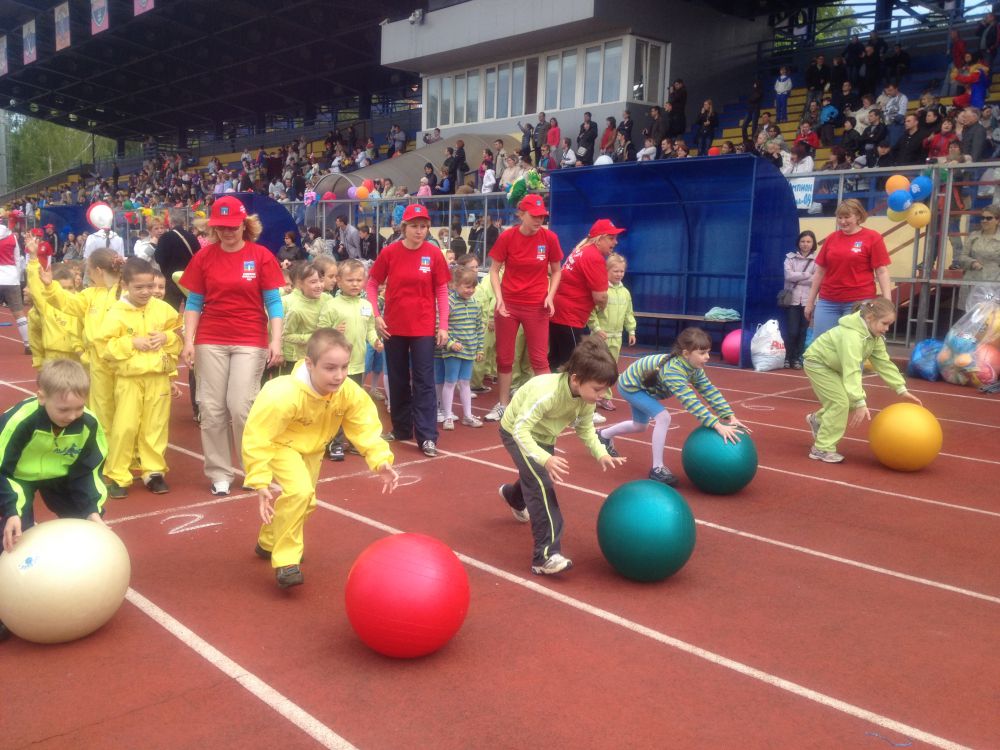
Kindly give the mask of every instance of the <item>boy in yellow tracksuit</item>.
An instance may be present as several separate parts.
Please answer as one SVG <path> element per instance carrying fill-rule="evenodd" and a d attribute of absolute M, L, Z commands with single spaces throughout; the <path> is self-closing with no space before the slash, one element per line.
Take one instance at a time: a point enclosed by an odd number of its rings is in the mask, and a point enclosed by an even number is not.
<path fill-rule="evenodd" d="M 171 401 L 171 384 L 183 342 L 179 334 L 182 324 L 181 316 L 167 303 L 152 296 L 155 282 L 153 267 L 149 262 L 133 256 L 125 264 L 122 280 L 127 295 L 115 303 L 105 317 L 97 337 L 97 344 L 102 362 L 110 366 L 116 374 L 114 394 L 116 406 L 109 438 L 109 449 L 105 468 L 110 498 L 124 498 L 133 479 L 130 467 L 137 453 L 144 485 L 156 495 L 170 491 L 163 476 L 167 470 L 165 458 Z"/>
<path fill-rule="evenodd" d="M 258 556 L 270 560 L 279 587 L 284 588 L 304 583 L 300 566 L 304 549 L 303 524 L 316 506 L 316 487 L 324 450 L 331 437 L 342 427 L 347 437 L 364 457 L 370 469 L 382 476 L 384 493 L 395 488 L 399 476 L 392 467 L 394 459 L 388 444 L 380 436 L 382 429 L 375 404 L 359 385 L 347 376 L 353 348 L 342 332 L 321 327 L 309 339 L 305 359 L 297 364 L 291 375 L 276 377 L 264 385 L 251 408 L 244 431 L 242 451 L 246 476 L 243 484 L 257 491 L 262 522 L 255 551 Z"/>
<path fill-rule="evenodd" d="M 373 311 L 370 303 L 362 294 L 366 278 L 365 266 L 360 260 L 348 259 L 340 262 L 337 277 L 338 295 L 330 299 L 329 309 L 320 317 L 320 327 L 332 328 L 343 333 L 352 347 L 351 356 L 348 367 L 348 377 L 359 385 L 363 384 L 367 346 L 371 345 L 376 352 L 383 351 L 383 344 L 377 333 Z M 334 461 L 342 461 L 344 456 L 343 431 L 339 431 L 328 447 L 328 457 Z"/>
<path fill-rule="evenodd" d="M 634 316 L 632 299 L 629 291 L 622 283 L 626 268 L 626 259 L 617 253 L 611 253 L 606 261 L 609 281 L 607 305 L 602 309 L 595 308 L 588 321 L 588 327 L 591 333 L 600 336 L 605 342 L 614 359 L 618 362 L 622 346 L 623 329 L 627 332 L 629 346 L 635 345 L 636 320 Z M 615 411 L 610 389 L 596 406 L 609 411 Z"/>
<path fill-rule="evenodd" d="M 105 317 L 121 295 L 119 276 L 124 261 L 115 251 L 103 248 L 94 251 L 87 261 L 87 272 L 91 285 L 77 293 L 71 293 L 52 281 L 51 271 L 41 267 L 37 259 L 37 238 L 30 238 L 25 242 L 30 258 L 26 273 L 30 283 L 32 276 L 39 278 L 44 288 L 35 302 L 44 301 L 49 307 L 82 319 L 85 350 L 81 360 L 88 368 L 91 382 L 87 405 L 96 416 L 106 434 L 110 435 L 111 425 L 115 409 L 115 373 L 111 366 L 103 361 L 97 351 L 97 338 Z"/>
<path fill-rule="evenodd" d="M 29 314 L 29 340 L 32 344 L 33 366 L 39 367 L 45 362 L 55 359 L 69 359 L 79 362 L 84 349 L 82 322 L 80 318 L 66 313 L 50 305 L 45 301 L 44 286 L 38 273 L 27 273 L 28 286 L 33 302 L 33 313 Z M 75 288 L 73 271 L 69 268 L 58 263 L 52 270 L 53 279 L 67 292 L 74 293 Z M 31 317 L 36 316 L 40 327 L 40 341 L 36 350 L 36 344 Z"/>

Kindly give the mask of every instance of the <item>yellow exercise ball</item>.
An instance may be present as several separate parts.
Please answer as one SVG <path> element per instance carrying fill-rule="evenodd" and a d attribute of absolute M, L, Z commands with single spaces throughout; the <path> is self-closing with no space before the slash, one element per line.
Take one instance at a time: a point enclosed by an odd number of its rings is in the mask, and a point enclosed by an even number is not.
<path fill-rule="evenodd" d="M 891 221 L 898 222 L 902 222 L 907 220 L 909 213 L 909 209 L 902 211 L 896 211 L 891 209 L 887 209 L 886 215 Z"/>
<path fill-rule="evenodd" d="M 918 229 L 924 228 L 929 224 L 931 217 L 930 209 L 924 204 L 914 202 L 907 211 L 906 222 L 912 227 Z"/>
<path fill-rule="evenodd" d="M 123 602 L 129 583 L 131 570 L 128 552 L 119 537 L 107 527 L 94 521 L 75 519 L 58 519 L 39 524 L 25 531 L 12 552 L 0 555 L 0 619 L 17 637 L 37 643 L 59 643 L 75 640 L 91 634 L 109 621 Z"/>
<path fill-rule="evenodd" d="M 924 407 L 914 403 L 900 402 L 891 405 L 877 414 L 870 426 L 869 441 L 876 458 L 885 466 L 900 471 L 918 471 L 931 464 L 941 450 L 943 439 L 941 426 L 933 414 Z"/>
<path fill-rule="evenodd" d="M 891 195 L 894 192 L 898 190 L 904 190 L 909 191 L 910 187 L 910 180 L 906 177 L 902 175 L 892 175 L 887 181 L 885 187 L 886 193 Z"/>

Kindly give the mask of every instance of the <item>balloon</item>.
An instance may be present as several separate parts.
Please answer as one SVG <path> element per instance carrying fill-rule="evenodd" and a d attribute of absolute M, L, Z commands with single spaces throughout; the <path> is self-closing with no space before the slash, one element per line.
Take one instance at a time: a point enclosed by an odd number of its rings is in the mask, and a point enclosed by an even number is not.
<path fill-rule="evenodd" d="M 352 185 L 347 189 L 347 195 L 349 199 L 355 199 L 357 196 L 357 188 Z"/>
<path fill-rule="evenodd" d="M 891 210 L 902 212 L 908 210 L 913 203 L 913 199 L 909 191 L 905 189 L 898 189 L 889 194 L 888 201 L 888 205 Z"/>
<path fill-rule="evenodd" d="M 911 185 L 910 180 L 906 177 L 902 175 L 893 175 L 886 181 L 886 192 L 890 195 L 895 192 L 901 190 L 909 190 Z"/>
<path fill-rule="evenodd" d="M 708 156 L 715 156 L 720 154 L 721 152 L 719 147 L 711 146 L 707 151 Z"/>
<path fill-rule="evenodd" d="M 887 211 L 887 216 L 891 221 L 898 222 L 902 222 L 906 220 L 908 216 L 908 210 L 902 211 L 895 211 L 890 208 Z"/>
<path fill-rule="evenodd" d="M 331 201 L 336 199 L 336 194 L 330 191 L 326 191 L 322 196 L 322 201 Z"/>
<path fill-rule="evenodd" d="M 370 191 L 374 190 L 375 185 L 373 180 L 369 179 L 363 180 L 363 186 Z"/>
<path fill-rule="evenodd" d="M 931 215 L 929 208 L 924 203 L 914 203 L 907 212 L 906 221 L 911 227 L 918 229 L 925 227 L 930 223 Z"/>
<path fill-rule="evenodd" d="M 356 188 L 355 194 L 357 199 L 363 200 L 367 199 L 370 193 L 369 189 L 363 186 Z"/>
<path fill-rule="evenodd" d="M 111 228 L 114 216 L 113 210 L 107 203 L 101 202 L 96 202 L 87 209 L 86 216 L 88 222 L 96 229 L 107 229 Z"/>
<path fill-rule="evenodd" d="M 921 175 L 915 178 L 911 183 L 909 188 L 912 196 L 915 201 L 923 201 L 928 199 L 931 195 L 933 187 L 933 183 L 930 177 Z"/>

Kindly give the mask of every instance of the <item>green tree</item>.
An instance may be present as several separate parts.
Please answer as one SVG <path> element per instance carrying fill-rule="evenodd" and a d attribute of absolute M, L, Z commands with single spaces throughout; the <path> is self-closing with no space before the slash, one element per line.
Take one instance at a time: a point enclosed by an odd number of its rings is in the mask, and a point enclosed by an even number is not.
<path fill-rule="evenodd" d="M 12 114 L 9 119 L 11 127 L 8 135 L 9 167 L 9 184 L 13 187 L 22 186 L 45 178 L 50 175 L 91 163 L 93 155 L 90 134 L 42 120 Z M 93 149 L 98 159 L 113 158 L 115 151 L 115 142 L 109 138 L 95 137 Z"/>
<path fill-rule="evenodd" d="M 860 34 L 863 30 L 863 25 L 856 15 L 858 10 L 843 0 L 838 3 L 817 7 L 817 25 L 816 44 L 820 45 L 827 41 L 839 42 L 854 34 Z"/>

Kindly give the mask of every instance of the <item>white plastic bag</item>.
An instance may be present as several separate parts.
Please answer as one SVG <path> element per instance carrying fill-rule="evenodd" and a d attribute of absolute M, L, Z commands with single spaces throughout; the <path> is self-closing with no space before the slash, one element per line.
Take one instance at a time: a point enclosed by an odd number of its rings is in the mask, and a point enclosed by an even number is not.
<path fill-rule="evenodd" d="M 760 372 L 778 369 L 783 369 L 786 353 L 784 342 L 780 332 L 778 321 L 772 319 L 763 324 L 759 325 L 751 340 L 751 358 L 754 370 Z"/>

